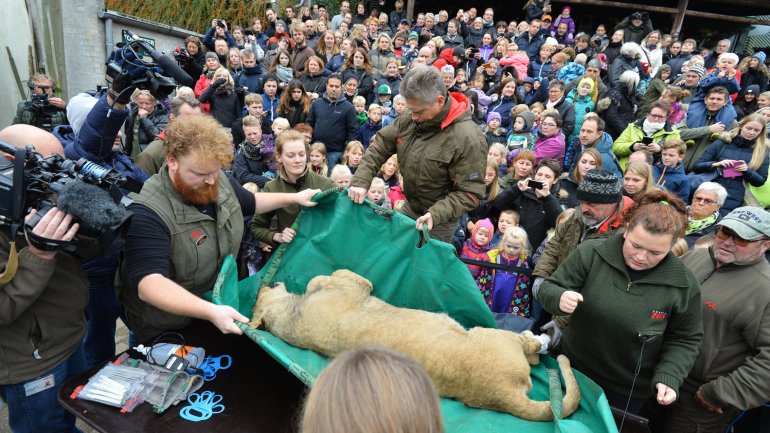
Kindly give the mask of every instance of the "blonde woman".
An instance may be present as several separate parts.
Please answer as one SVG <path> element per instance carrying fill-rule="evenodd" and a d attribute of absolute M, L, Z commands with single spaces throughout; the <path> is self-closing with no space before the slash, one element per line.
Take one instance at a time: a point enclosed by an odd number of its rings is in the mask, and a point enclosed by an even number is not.
<path fill-rule="evenodd" d="M 219 68 L 213 74 L 211 83 L 204 91 L 199 98 L 200 102 L 210 104 L 210 114 L 224 127 L 229 129 L 232 125 L 240 116 L 241 110 L 243 106 L 243 99 L 244 95 L 241 89 L 236 89 L 234 85 L 234 81 L 229 71 L 224 68 Z"/>
<path fill-rule="evenodd" d="M 624 174 L 623 181 L 623 195 L 627 196 L 634 199 L 638 196 L 647 192 L 655 188 L 650 164 L 645 161 L 632 161 L 627 164 Z"/>

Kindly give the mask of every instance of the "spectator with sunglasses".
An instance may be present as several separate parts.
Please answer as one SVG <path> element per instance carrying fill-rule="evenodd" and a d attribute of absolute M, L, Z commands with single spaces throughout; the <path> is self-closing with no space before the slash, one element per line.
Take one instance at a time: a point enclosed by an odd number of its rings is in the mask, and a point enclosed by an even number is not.
<path fill-rule="evenodd" d="M 66 102 L 60 97 L 53 96 L 55 88 L 53 80 L 50 76 L 43 74 L 35 74 L 28 80 L 28 86 L 31 90 L 30 95 L 30 99 L 19 103 L 17 107 L 17 112 L 12 124 L 27 124 L 35 126 L 50 132 L 57 126 L 67 124 L 66 110 Z"/>
<path fill-rule="evenodd" d="M 764 256 L 770 247 L 770 212 L 758 207 L 745 206 L 733 210 L 717 224 L 715 244 L 708 249 L 697 249 L 683 256 L 682 260 L 701 284 L 701 308 L 704 325 L 704 339 L 693 368 L 681 388 L 679 401 L 668 408 L 665 432 L 724 432 L 728 424 L 741 411 L 758 407 L 770 400 L 770 328 L 770 265 Z"/>

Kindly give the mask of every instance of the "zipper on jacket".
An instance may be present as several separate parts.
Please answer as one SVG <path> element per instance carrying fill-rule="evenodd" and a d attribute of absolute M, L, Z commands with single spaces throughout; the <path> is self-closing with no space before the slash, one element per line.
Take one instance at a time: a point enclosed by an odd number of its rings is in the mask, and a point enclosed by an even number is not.
<path fill-rule="evenodd" d="M 629 281 L 627 285 L 627 293 L 631 292 L 630 291 L 631 285 L 632 287 L 633 282 Z"/>

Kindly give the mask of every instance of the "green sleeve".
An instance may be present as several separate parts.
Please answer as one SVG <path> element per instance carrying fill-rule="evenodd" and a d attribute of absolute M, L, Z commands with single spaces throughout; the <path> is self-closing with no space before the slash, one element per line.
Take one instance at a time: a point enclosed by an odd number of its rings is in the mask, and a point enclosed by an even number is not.
<path fill-rule="evenodd" d="M 637 129 L 631 127 L 627 127 L 615 141 L 612 146 L 612 151 L 620 158 L 629 156 L 632 152 L 630 148 L 631 145 L 639 140 Z"/>
<path fill-rule="evenodd" d="M 356 187 L 360 187 L 368 190 L 371 181 L 378 172 L 380 168 L 392 155 L 397 153 L 397 140 L 399 128 L 404 120 L 405 116 L 400 116 L 396 121 L 378 131 L 374 138 L 372 143 L 368 148 L 351 182 L 351 186 Z"/>
<path fill-rule="evenodd" d="M 568 314 L 559 309 L 560 298 L 565 291 L 569 290 L 577 292 L 581 292 L 584 286 L 591 267 L 591 255 L 594 254 L 594 248 L 590 245 L 595 242 L 590 242 L 587 244 L 583 244 L 570 254 L 564 262 L 556 268 L 555 272 L 542 283 L 538 292 L 537 299 L 543 306 L 545 310 L 556 316 L 564 316 Z"/>

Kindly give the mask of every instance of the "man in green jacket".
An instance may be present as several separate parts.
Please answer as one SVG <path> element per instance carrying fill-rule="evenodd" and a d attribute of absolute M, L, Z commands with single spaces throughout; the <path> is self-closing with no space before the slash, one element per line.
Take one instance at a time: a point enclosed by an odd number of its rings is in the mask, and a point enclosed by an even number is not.
<path fill-rule="evenodd" d="M 203 299 L 202 294 L 212 289 L 225 256 L 237 254 L 244 230 L 244 216 L 267 212 L 293 204 L 308 206 L 315 205 L 310 200 L 318 190 L 309 189 L 295 193 L 249 193 L 231 176 L 225 174 L 223 170 L 233 159 L 231 138 L 212 117 L 193 114 L 179 117 L 166 128 L 166 164 L 160 172 L 146 181 L 140 194 L 131 196 L 135 200 L 129 208 L 134 214 L 127 234 L 116 282 L 117 296 L 124 306 L 129 327 L 141 342 L 150 342 L 163 331 L 183 329 L 192 318 L 208 320 L 224 333 L 242 333 L 235 321 L 245 322 L 249 320 L 230 306 L 214 304 Z"/>
<path fill-rule="evenodd" d="M 0 233 L 0 331 L 0 399 L 8 404 L 8 421 L 12 432 L 38 432 L 75 431 L 75 417 L 58 404 L 57 393 L 63 382 L 85 368 L 85 360 L 81 345 L 86 329 L 85 309 L 88 302 L 88 280 L 78 258 L 62 252 L 41 250 L 28 243 L 23 235 L 15 235 L 15 249 L 10 231 L 5 225 Z M 0 130 L 0 140 L 17 147 L 23 147 L 30 144 L 45 158 L 55 153 L 65 155 L 62 146 L 53 135 L 30 125 L 18 124 Z M 31 231 L 39 237 L 66 242 L 72 240 L 79 228 L 78 224 L 72 225 L 72 217 L 54 208 L 47 212 Z M 14 261 L 18 266 L 14 273 Z"/>
<path fill-rule="evenodd" d="M 433 238 L 449 242 L 460 218 L 463 214 L 477 207 L 485 192 L 484 175 L 486 163 L 487 146 L 485 136 L 471 118 L 468 99 L 460 93 L 447 93 L 441 74 L 436 68 L 414 68 L 403 79 L 399 93 L 405 97 L 411 115 L 402 115 L 395 121 L 378 132 L 357 170 L 349 191 L 350 199 L 362 204 L 372 179 L 382 166 L 393 154 L 397 154 L 400 171 L 403 177 L 402 187 L 407 199 L 403 209 L 404 214 L 417 220 L 416 226 L 419 231 L 425 226 L 430 230 Z"/>
<path fill-rule="evenodd" d="M 694 274 L 701 287 L 701 308 L 704 327 L 704 340 L 692 369 L 682 385 L 679 401 L 668 409 L 665 433 L 723 433 L 728 423 L 741 411 L 758 407 L 770 400 L 770 267 L 764 255 L 770 247 L 770 212 L 757 207 L 741 207 L 734 210 L 719 222 L 714 246 L 707 249 L 697 249 L 682 257 L 683 262 Z"/>

